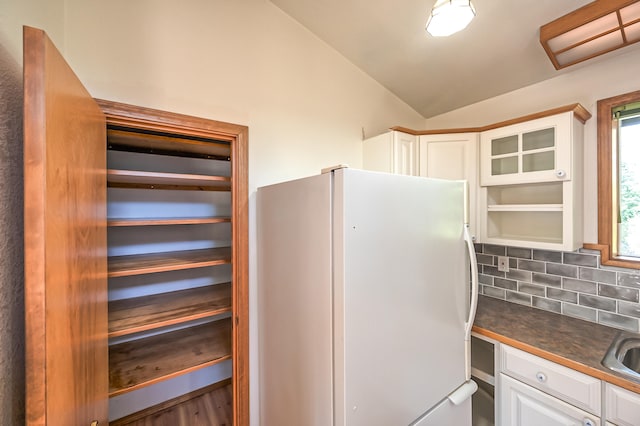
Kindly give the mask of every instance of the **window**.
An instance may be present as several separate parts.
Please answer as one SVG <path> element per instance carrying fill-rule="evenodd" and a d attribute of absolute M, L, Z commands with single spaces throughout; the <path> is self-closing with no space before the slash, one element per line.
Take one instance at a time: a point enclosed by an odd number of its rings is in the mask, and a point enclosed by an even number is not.
<path fill-rule="evenodd" d="M 598 101 L 598 245 L 587 245 L 587 247 L 600 249 L 602 255 L 602 264 L 640 269 L 640 91 L 630 93 Z"/>

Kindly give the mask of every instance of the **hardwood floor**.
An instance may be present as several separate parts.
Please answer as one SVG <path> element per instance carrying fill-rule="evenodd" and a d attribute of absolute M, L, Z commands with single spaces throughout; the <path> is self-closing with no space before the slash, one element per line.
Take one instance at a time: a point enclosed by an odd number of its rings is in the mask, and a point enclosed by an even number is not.
<path fill-rule="evenodd" d="M 233 426 L 232 384 L 229 380 L 210 386 L 176 399 L 117 420 L 109 423 L 112 426 Z"/>

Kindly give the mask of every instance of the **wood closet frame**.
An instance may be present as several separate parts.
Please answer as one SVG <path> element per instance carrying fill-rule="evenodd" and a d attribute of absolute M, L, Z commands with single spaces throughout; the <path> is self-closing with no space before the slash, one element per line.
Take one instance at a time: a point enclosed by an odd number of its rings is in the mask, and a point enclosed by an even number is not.
<path fill-rule="evenodd" d="M 136 130 L 226 141 L 231 145 L 232 263 L 232 373 L 234 426 L 249 425 L 248 239 L 248 128 L 244 126 L 102 100 L 93 99 L 42 30 L 24 27 L 24 179 L 26 367 L 26 425 L 108 425 L 107 263 L 106 254 L 106 174 L 107 127 L 114 126 Z"/>

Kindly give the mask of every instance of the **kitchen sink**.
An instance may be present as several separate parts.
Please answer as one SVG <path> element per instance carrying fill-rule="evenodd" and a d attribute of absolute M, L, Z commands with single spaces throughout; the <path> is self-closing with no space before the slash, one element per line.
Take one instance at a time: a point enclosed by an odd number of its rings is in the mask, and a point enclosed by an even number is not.
<path fill-rule="evenodd" d="M 609 347 L 605 356 L 602 361 L 602 365 L 612 370 L 624 375 L 630 380 L 640 383 L 640 334 L 622 332 L 618 334 Z"/>

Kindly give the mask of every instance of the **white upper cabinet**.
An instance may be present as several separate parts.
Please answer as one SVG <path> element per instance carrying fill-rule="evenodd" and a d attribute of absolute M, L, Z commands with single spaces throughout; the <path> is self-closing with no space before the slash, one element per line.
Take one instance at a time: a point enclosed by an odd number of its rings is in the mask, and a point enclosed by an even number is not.
<path fill-rule="evenodd" d="M 481 186 L 570 180 L 572 176 L 573 113 L 572 111 L 486 131 L 481 133 Z"/>
<path fill-rule="evenodd" d="M 464 133 L 434 134 L 417 136 L 397 131 L 391 131 L 365 140 L 363 148 L 363 168 L 369 170 L 400 174 L 452 180 L 468 180 L 467 195 L 467 207 L 465 214 L 472 236 L 476 237 L 478 172 L 477 156 L 478 148 L 478 133 Z"/>
<path fill-rule="evenodd" d="M 477 195 L 478 179 L 477 153 L 478 139 L 478 133 L 454 133 L 450 134 L 420 135 L 418 148 L 419 156 L 419 176 L 434 178 L 456 180 L 464 180 L 468 181 L 467 194 L 467 208 L 465 212 L 472 236 L 476 236 Z"/>
<path fill-rule="evenodd" d="M 577 105 L 560 108 L 564 111 L 543 116 L 536 115 L 519 119 L 517 124 L 509 124 L 480 132 L 480 186 L 478 198 L 479 202 L 479 240 L 484 243 L 554 250 L 572 251 L 583 245 L 583 214 L 583 123 L 591 116 L 583 107 Z"/>
<path fill-rule="evenodd" d="M 417 136 L 397 131 L 389 131 L 380 135 L 365 140 L 363 150 L 363 168 L 367 170 L 378 171 L 406 175 L 418 175 L 418 155 Z"/>

